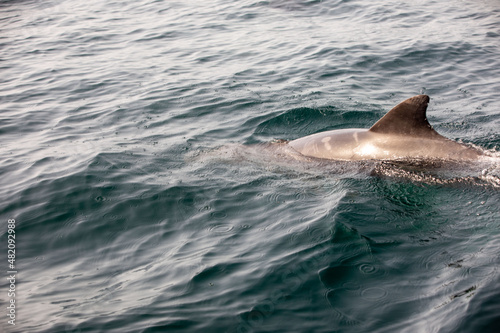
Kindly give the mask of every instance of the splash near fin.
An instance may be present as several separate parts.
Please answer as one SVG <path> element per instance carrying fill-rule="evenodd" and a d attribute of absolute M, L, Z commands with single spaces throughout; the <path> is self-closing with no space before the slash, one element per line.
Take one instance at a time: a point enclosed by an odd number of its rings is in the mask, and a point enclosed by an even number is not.
<path fill-rule="evenodd" d="M 369 131 L 378 133 L 389 134 L 404 135 L 418 137 L 441 137 L 432 127 L 427 120 L 426 116 L 426 112 L 429 101 L 429 97 L 426 95 L 417 95 L 406 100 L 397 105 L 371 127 Z"/>

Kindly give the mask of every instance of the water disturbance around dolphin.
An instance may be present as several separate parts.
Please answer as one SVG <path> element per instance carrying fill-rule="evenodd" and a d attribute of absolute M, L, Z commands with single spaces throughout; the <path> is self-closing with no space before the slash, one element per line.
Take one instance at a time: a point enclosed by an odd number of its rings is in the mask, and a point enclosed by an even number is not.
<path fill-rule="evenodd" d="M 412 159 L 435 159 L 464 161 L 475 160 L 484 154 L 478 149 L 461 144 L 442 136 L 435 131 L 426 119 L 426 112 L 430 97 L 426 95 L 417 95 L 402 102 L 392 109 L 369 129 L 359 129 L 355 128 L 327 131 L 311 135 L 291 141 L 289 145 L 298 152 L 305 156 L 336 160 L 389 160 Z"/>

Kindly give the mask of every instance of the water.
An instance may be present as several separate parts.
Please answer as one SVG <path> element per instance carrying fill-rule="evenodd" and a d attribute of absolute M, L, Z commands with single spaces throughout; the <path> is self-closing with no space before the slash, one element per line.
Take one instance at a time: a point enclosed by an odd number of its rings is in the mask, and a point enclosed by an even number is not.
<path fill-rule="evenodd" d="M 442 135 L 498 153 L 500 145 L 500 6 L 497 1 L 273 1 L 93 1 L 0 1 L 0 153 L 0 198 L 2 269 L 0 327 L 7 332 L 445 332 L 494 332 L 499 323 L 499 164 L 446 168 L 409 167 L 391 163 L 336 163 L 298 160 L 273 140 L 289 140 L 324 130 L 351 127 L 369 127 L 396 103 L 421 92 L 432 96 L 427 118 Z M 8 324 L 7 219 L 16 219 L 16 326 Z"/>

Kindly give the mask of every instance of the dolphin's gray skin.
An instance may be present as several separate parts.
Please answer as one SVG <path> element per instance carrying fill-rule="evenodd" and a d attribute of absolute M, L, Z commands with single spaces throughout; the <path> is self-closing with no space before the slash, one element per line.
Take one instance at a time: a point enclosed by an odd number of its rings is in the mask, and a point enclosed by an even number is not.
<path fill-rule="evenodd" d="M 474 160 L 483 155 L 480 150 L 460 144 L 442 136 L 435 131 L 428 122 L 426 116 L 426 111 L 430 98 L 426 95 L 418 95 L 403 101 L 392 109 L 369 129 L 344 129 L 330 131 L 314 134 L 288 142 L 291 147 L 303 155 L 317 158 L 337 160 L 374 160 L 429 159 L 455 160 L 457 161 Z"/>

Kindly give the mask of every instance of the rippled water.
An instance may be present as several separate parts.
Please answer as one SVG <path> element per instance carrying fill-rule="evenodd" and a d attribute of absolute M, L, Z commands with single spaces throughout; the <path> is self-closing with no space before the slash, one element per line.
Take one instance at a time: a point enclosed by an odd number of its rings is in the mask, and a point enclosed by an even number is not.
<path fill-rule="evenodd" d="M 7 277 L 7 219 L 16 219 L 17 326 L 7 324 L 7 278 L 0 283 L 0 298 L 4 313 L 0 328 L 10 332 L 433 332 L 495 332 L 500 322 L 499 166 L 497 162 L 463 166 L 402 165 L 390 162 L 329 162 L 301 159 L 275 140 L 287 140 L 330 129 L 370 126 L 395 104 L 420 92 L 432 96 L 427 118 L 442 135 L 481 147 L 497 158 L 500 150 L 500 4 L 496 1 L 284 1 L 106 1 L 0 1 L 0 155 L 1 269 Z"/>

